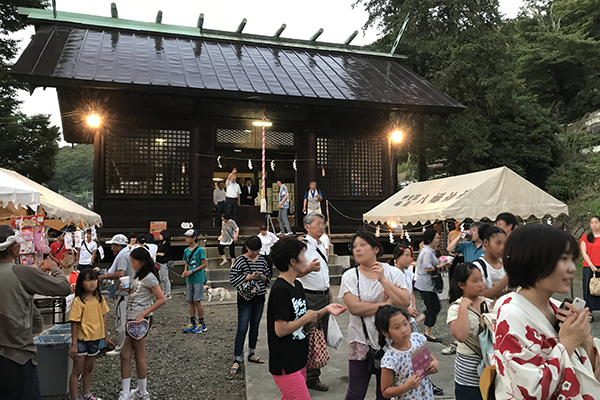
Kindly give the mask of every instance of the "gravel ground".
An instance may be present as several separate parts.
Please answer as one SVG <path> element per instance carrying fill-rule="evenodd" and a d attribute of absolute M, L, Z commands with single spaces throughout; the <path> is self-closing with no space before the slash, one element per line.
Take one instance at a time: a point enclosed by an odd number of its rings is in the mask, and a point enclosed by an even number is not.
<path fill-rule="evenodd" d="M 229 369 L 233 355 L 233 345 L 237 324 L 237 312 L 235 304 L 227 304 L 211 302 L 205 309 L 208 332 L 200 334 L 184 334 L 180 331 L 187 323 L 189 319 L 188 309 L 184 294 L 177 294 L 154 314 L 154 324 L 148 338 L 147 351 L 148 373 L 148 389 L 153 399 L 168 400 L 173 399 L 226 400 L 246 400 L 245 382 L 243 370 L 236 376 L 230 376 Z M 107 400 L 117 399 L 121 387 L 119 358 L 103 355 L 96 360 L 93 376 L 92 391 L 100 398 Z M 114 302 L 109 300 L 110 311 L 107 320 L 111 332 L 114 319 Z M 133 362 L 132 380 L 131 387 L 136 388 L 135 362 Z"/>

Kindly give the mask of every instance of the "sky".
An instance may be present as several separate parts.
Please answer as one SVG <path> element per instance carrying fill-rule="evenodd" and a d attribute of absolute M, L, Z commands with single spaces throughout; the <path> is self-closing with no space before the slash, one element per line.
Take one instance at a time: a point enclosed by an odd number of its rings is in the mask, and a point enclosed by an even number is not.
<path fill-rule="evenodd" d="M 154 21 L 158 10 L 163 12 L 162 23 L 187 26 L 195 26 L 200 13 L 204 13 L 204 27 L 217 30 L 234 31 L 245 17 L 248 21 L 243 32 L 248 33 L 271 35 L 284 23 L 288 25 L 281 37 L 307 39 L 319 29 L 323 28 L 324 32 L 318 39 L 327 42 L 341 43 L 356 29 L 360 34 L 352 41 L 353 45 L 365 45 L 377 40 L 378 31 L 372 27 L 363 33 L 362 28 L 368 17 L 367 13 L 360 7 L 352 8 L 353 0 L 225 0 L 217 1 L 169 0 L 57 0 L 57 10 L 104 16 L 110 16 L 110 2 L 116 2 L 120 18 L 142 21 Z M 26 114 L 50 114 L 52 124 L 62 127 L 56 92 L 53 88 L 37 88 L 32 95 L 24 91 L 19 92 L 19 98 L 23 101 L 21 109 Z M 500 10 L 506 17 L 515 17 L 522 4 L 522 0 L 500 0 Z M 21 40 L 21 49 L 25 49 L 35 29 L 31 26 L 12 36 Z"/>

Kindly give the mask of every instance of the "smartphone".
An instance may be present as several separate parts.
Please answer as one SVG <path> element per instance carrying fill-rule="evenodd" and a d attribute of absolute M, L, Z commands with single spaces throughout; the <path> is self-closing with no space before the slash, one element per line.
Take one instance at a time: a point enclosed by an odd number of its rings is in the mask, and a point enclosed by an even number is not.
<path fill-rule="evenodd" d="M 578 311 L 580 311 L 584 309 L 586 305 L 586 301 L 578 297 L 577 297 L 573 300 L 572 304 L 574 308 Z"/>

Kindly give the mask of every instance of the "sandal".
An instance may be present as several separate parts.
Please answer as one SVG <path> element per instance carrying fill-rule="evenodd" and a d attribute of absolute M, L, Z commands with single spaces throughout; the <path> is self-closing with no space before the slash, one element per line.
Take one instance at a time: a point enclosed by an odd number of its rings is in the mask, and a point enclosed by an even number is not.
<path fill-rule="evenodd" d="M 257 356 L 257 358 L 253 360 L 252 357 L 257 355 L 254 353 L 252 353 L 248 355 L 248 361 L 251 362 L 259 364 L 264 364 L 265 362 L 262 358 Z"/>
<path fill-rule="evenodd" d="M 241 366 L 241 364 L 235 360 L 234 365 L 236 364 L 239 366 L 237 367 L 233 367 L 235 366 L 230 367 L 230 374 L 232 375 L 236 375 L 238 372 Z"/>

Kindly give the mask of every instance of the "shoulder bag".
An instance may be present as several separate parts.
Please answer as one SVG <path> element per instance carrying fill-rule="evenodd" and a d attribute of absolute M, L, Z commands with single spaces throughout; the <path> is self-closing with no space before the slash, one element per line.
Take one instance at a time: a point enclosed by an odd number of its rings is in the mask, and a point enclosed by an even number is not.
<path fill-rule="evenodd" d="M 367 368 L 369 372 L 373 375 L 379 376 L 381 371 L 381 361 L 383 357 L 384 353 L 383 349 L 376 350 L 371 346 L 369 337 L 365 322 L 363 317 L 361 317 L 363 332 L 367 341 L 369 345 L 369 350 L 367 354 Z M 355 267 L 355 270 L 357 278 L 357 289 L 359 300 L 360 302 L 360 287 L 359 283 L 360 277 L 358 267 Z"/>
<path fill-rule="evenodd" d="M 260 289 L 258 283 L 254 280 L 247 281 L 245 280 L 236 288 L 240 296 L 246 301 L 250 301 L 259 293 Z M 250 275 L 252 272 L 247 259 L 245 256 L 241 255 L 241 256 L 246 267 Z"/>
<path fill-rule="evenodd" d="M 430 273 L 432 281 L 433 284 L 438 294 L 443 292 L 444 284 L 442 276 L 440 270 L 435 266 L 433 266 L 435 270 Z"/>

